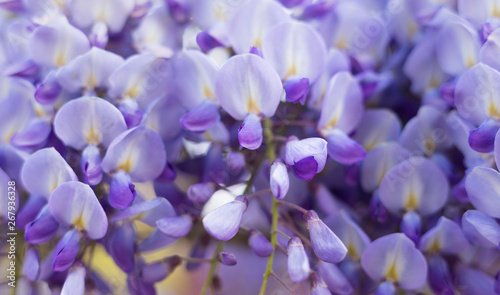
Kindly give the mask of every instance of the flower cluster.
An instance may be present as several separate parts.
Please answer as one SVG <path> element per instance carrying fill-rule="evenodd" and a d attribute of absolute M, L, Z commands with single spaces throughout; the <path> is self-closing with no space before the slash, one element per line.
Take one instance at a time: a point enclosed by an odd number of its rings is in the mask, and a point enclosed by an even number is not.
<path fill-rule="evenodd" d="M 493 0 L 10 0 L 0 1 L 0 226 L 7 228 L 13 201 L 7 186 L 15 182 L 17 250 L 16 294 L 288 294 L 500 294 L 500 171 L 500 10 L 500 2 Z M 0 265 L 4 265 L 8 245 L 0 244 Z M 0 277 L 0 293 L 12 291 L 11 286 Z"/>

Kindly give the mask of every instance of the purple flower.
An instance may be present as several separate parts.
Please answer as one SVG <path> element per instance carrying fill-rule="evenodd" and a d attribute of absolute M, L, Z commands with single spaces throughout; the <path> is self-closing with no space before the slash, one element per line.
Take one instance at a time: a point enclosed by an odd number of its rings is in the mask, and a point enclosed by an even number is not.
<path fill-rule="evenodd" d="M 288 273 L 292 281 L 296 283 L 300 283 L 309 277 L 310 268 L 309 264 L 309 260 L 305 251 L 301 240 L 297 237 L 294 237 L 289 240 L 287 248 L 288 256 Z"/>
<path fill-rule="evenodd" d="M 260 257 L 268 257 L 273 251 L 273 247 L 271 243 L 261 233 L 254 230 L 250 230 L 249 244 L 255 254 Z"/>
<path fill-rule="evenodd" d="M 288 192 L 290 183 L 289 184 L 289 179 L 288 172 L 286 166 L 281 159 L 279 159 L 274 161 L 270 168 L 270 185 L 273 195 L 276 199 L 280 200 L 284 199 Z"/>
<path fill-rule="evenodd" d="M 227 241 L 233 238 L 238 231 L 243 214 L 247 208 L 248 204 L 248 200 L 243 196 L 237 196 L 235 200 L 219 207 L 210 212 L 204 217 L 202 221 L 205 228 L 210 235 L 216 239 L 222 241 Z"/>
<path fill-rule="evenodd" d="M 326 151 L 327 142 L 320 138 L 305 138 L 307 139 L 299 140 L 293 139 L 286 144 L 285 162 L 292 167 L 292 170 L 297 178 L 309 181 L 314 177 L 314 175 L 322 171 L 325 165 L 327 156 L 327 149 Z"/>
<path fill-rule="evenodd" d="M 303 216 L 309 231 L 313 250 L 317 257 L 325 262 L 336 263 L 344 259 L 347 253 L 347 249 L 340 239 L 332 232 L 330 228 L 321 221 L 315 211 L 310 210 Z"/>
<path fill-rule="evenodd" d="M 219 252 L 217 255 L 217 260 L 223 264 L 228 266 L 232 266 L 237 264 L 236 256 L 234 254 L 225 252 Z"/>
<path fill-rule="evenodd" d="M 159 229 L 165 234 L 169 236 L 174 238 L 178 238 L 183 237 L 187 235 L 191 229 L 192 223 L 191 217 L 187 215 L 176 217 L 166 217 L 158 220 L 156 223 Z"/>

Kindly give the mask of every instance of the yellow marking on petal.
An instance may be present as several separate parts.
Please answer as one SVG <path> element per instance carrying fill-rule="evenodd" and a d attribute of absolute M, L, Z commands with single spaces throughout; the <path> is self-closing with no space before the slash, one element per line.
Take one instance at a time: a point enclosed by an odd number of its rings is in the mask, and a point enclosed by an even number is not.
<path fill-rule="evenodd" d="M 295 65 L 296 64 L 292 64 L 289 68 L 286 75 L 285 76 L 284 80 L 288 79 L 288 78 L 297 74 L 297 69 Z"/>
<path fill-rule="evenodd" d="M 430 155 L 435 151 L 436 147 L 436 146 L 435 142 L 431 139 L 425 139 L 424 144 L 425 153 L 426 155 Z"/>
<path fill-rule="evenodd" d="M 398 273 L 396 267 L 395 262 L 392 262 L 390 266 L 385 275 L 385 277 L 388 281 L 395 282 L 398 280 Z"/>
<path fill-rule="evenodd" d="M 466 67 L 469 68 L 475 65 L 475 61 L 470 57 L 469 56 L 466 60 Z"/>
<path fill-rule="evenodd" d="M 86 84 L 86 89 L 92 90 L 93 89 L 94 89 L 97 83 L 95 78 L 93 74 L 90 74 L 87 80 L 85 86 Z"/>
<path fill-rule="evenodd" d="M 247 102 L 247 109 L 248 113 L 260 114 L 260 110 L 257 105 L 255 101 L 252 97 L 250 97 Z"/>
<path fill-rule="evenodd" d="M 131 169 L 132 163 L 132 162 L 130 158 L 131 157 L 127 157 L 125 161 L 121 164 L 118 166 L 117 170 L 122 170 L 127 173 L 129 173 Z"/>
<path fill-rule="evenodd" d="M 330 129 L 335 127 L 338 121 L 339 117 L 337 114 L 323 127 L 326 129 Z"/>
<path fill-rule="evenodd" d="M 343 37 L 342 39 L 338 40 L 336 44 L 336 46 L 338 49 L 345 50 L 347 49 L 348 43 Z"/>
<path fill-rule="evenodd" d="M 215 9 L 215 15 L 216 19 L 225 21 L 226 19 L 225 9 L 220 5 L 217 5 L 217 7 Z"/>
<path fill-rule="evenodd" d="M 418 206 L 418 202 L 417 197 L 412 193 L 414 192 L 410 192 L 410 193 L 406 201 L 404 206 L 407 211 L 414 211 Z"/>
<path fill-rule="evenodd" d="M 100 141 L 100 137 L 98 133 L 94 128 L 93 126 L 92 126 L 87 134 L 86 141 L 88 143 L 94 145 L 98 145 Z"/>
<path fill-rule="evenodd" d="M 439 251 L 441 248 L 441 244 L 438 239 L 434 239 L 428 250 L 428 251 L 432 253 L 439 252 Z"/>
<path fill-rule="evenodd" d="M 430 82 L 429 84 L 429 88 L 431 89 L 434 88 L 438 88 L 436 87 L 440 86 L 440 80 L 438 78 L 434 77 L 433 77 Z"/>
<path fill-rule="evenodd" d="M 209 87 L 205 86 L 204 85 L 203 92 L 204 96 L 207 98 L 211 99 L 215 99 L 215 95 Z"/>
<path fill-rule="evenodd" d="M 133 98 L 137 98 L 139 92 L 138 85 L 139 84 L 136 84 L 130 88 L 129 89 L 123 96 L 126 97 Z"/>
<path fill-rule="evenodd" d="M 492 102 L 491 101 L 488 107 L 488 111 L 489 117 L 497 119 L 500 118 L 500 113 L 498 109 L 494 103 Z"/>
<path fill-rule="evenodd" d="M 492 12 L 492 15 L 490 16 L 500 18 L 500 11 L 497 6 L 498 5 L 494 5 Z"/>
<path fill-rule="evenodd" d="M 55 60 L 55 64 L 57 67 L 61 67 L 65 65 L 66 65 L 67 59 L 66 61 L 66 57 L 64 53 L 61 53 L 57 55 Z"/>
<path fill-rule="evenodd" d="M 252 46 L 255 47 L 261 48 L 262 46 L 262 42 L 260 38 L 261 37 L 257 37 L 257 38 L 254 42 Z"/>
<path fill-rule="evenodd" d="M 361 257 L 360 256 L 354 245 L 352 243 L 348 243 L 347 246 L 348 253 L 352 259 L 357 260 Z"/>
<path fill-rule="evenodd" d="M 83 218 L 84 217 L 80 216 L 73 222 L 73 224 L 75 227 L 76 228 L 82 230 L 80 229 L 85 229 L 84 225 Z"/>

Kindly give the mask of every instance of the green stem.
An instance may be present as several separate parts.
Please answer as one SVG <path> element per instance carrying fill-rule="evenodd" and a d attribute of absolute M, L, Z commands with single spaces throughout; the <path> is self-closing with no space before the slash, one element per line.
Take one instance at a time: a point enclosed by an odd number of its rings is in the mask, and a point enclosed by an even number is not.
<path fill-rule="evenodd" d="M 212 258 L 211 266 L 208 274 L 204 284 L 202 290 L 200 294 L 202 295 L 206 294 L 206 292 L 208 288 L 211 284 L 213 279 L 214 272 L 218 261 L 217 258 L 217 254 L 223 250 L 223 248 L 224 242 L 219 242 L 217 247 Z"/>
<path fill-rule="evenodd" d="M 272 211 L 271 209 L 272 217 L 271 242 L 273 250 L 270 256 L 269 256 L 260 291 L 259 295 L 264 295 L 269 277 L 272 273 L 272 269 L 275 251 L 277 244 L 277 234 L 278 216 L 279 218 L 278 209 L 278 202 L 273 196 L 272 201 Z M 270 164 L 274 161 L 275 157 L 275 152 L 274 145 L 273 141 L 272 124 L 269 118 L 264 121 L 264 134 L 266 139 L 267 145 L 267 154 Z"/>

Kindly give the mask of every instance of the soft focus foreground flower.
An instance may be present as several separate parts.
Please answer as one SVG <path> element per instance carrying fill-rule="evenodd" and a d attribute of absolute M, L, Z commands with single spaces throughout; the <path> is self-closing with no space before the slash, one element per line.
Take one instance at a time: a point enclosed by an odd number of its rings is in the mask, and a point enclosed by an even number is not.
<path fill-rule="evenodd" d="M 33 294 L 260 294 L 500 294 L 500 171 L 500 13 L 496 1 L 215 0 L 13 0 L 0 3 L 0 225 L 15 242 L 0 243 L 0 265 L 16 266 L 0 283 L 0 293 Z"/>

